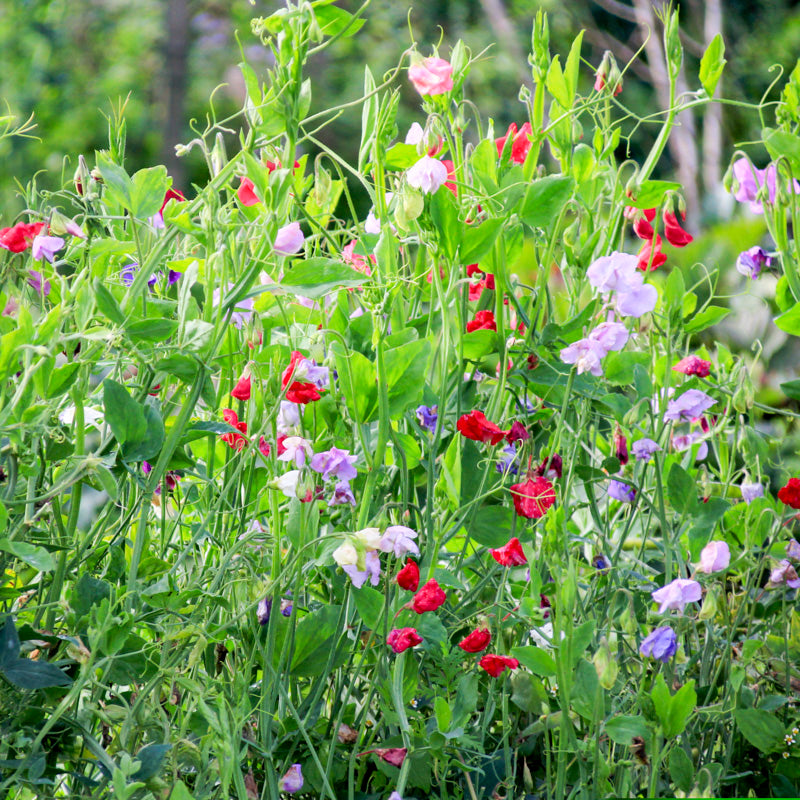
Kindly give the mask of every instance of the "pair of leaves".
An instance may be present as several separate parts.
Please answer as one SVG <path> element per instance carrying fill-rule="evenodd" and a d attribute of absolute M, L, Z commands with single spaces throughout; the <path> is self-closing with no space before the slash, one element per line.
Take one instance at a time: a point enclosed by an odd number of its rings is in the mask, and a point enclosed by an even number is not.
<path fill-rule="evenodd" d="M 122 457 L 124 461 L 143 461 L 154 457 L 161 449 L 165 436 L 164 424 L 159 413 L 153 405 L 140 403 L 133 399 L 122 385 L 111 379 L 105 379 L 104 384 L 104 401 L 105 419 L 119 444 Z"/>

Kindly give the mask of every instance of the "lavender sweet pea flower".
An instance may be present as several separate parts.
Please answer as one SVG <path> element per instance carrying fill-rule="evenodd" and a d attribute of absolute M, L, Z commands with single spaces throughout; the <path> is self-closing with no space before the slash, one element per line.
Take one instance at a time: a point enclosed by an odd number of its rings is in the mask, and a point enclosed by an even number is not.
<path fill-rule="evenodd" d="M 791 588 L 800 588 L 800 579 L 795 569 L 789 560 L 785 559 L 780 562 L 778 567 L 772 570 L 767 588 L 775 588 L 784 584 Z"/>
<path fill-rule="evenodd" d="M 515 445 L 509 443 L 501 451 L 503 455 L 501 459 L 495 464 L 495 468 L 498 473 L 505 474 L 518 474 L 518 468 L 515 462 L 517 451 Z"/>
<path fill-rule="evenodd" d="M 270 599 L 265 597 L 258 603 L 257 614 L 258 621 L 262 626 L 267 624 L 271 615 L 272 602 Z"/>
<path fill-rule="evenodd" d="M 447 167 L 440 161 L 425 155 L 405 172 L 407 183 L 414 188 L 421 190 L 424 194 L 435 193 L 447 180 Z"/>
<path fill-rule="evenodd" d="M 44 280 L 41 272 L 32 269 L 29 273 L 29 277 L 27 280 L 28 284 L 40 295 L 45 296 L 49 295 L 51 288 L 51 284 L 49 280 Z"/>
<path fill-rule="evenodd" d="M 327 389 L 330 383 L 330 368 L 317 365 L 310 359 L 304 357 L 297 360 L 293 372 L 294 380 L 299 381 L 307 381 L 315 384 L 320 389 Z"/>
<path fill-rule="evenodd" d="M 616 480 L 611 480 L 608 489 L 608 496 L 621 502 L 631 503 L 635 498 L 636 490 L 627 484 Z"/>
<path fill-rule="evenodd" d="M 413 540 L 417 538 L 417 532 L 405 526 L 391 526 L 386 529 L 378 544 L 379 549 L 385 552 L 393 552 L 396 558 L 403 558 L 408 552 L 419 556 L 419 549 L 417 545 Z"/>
<path fill-rule="evenodd" d="M 666 663 L 676 654 L 678 648 L 677 643 L 677 637 L 674 631 L 668 626 L 664 626 L 656 629 L 644 639 L 640 646 L 640 654 L 645 657 L 650 657 Z"/>
<path fill-rule="evenodd" d="M 754 246 L 743 252 L 738 257 L 736 263 L 736 268 L 739 273 L 754 280 L 759 277 L 762 268 L 770 268 L 773 259 L 759 246 Z"/>
<path fill-rule="evenodd" d="M 676 451 L 681 452 L 690 449 L 696 442 L 701 441 L 695 458 L 696 461 L 701 461 L 705 459 L 708 454 L 708 446 L 706 442 L 702 440 L 705 434 L 698 431 L 672 437 L 672 445 Z"/>
<path fill-rule="evenodd" d="M 133 283 L 135 275 L 139 268 L 138 262 L 131 262 L 123 267 L 120 273 L 120 277 L 124 285 L 131 286 Z M 148 281 L 148 286 L 150 287 L 154 286 L 158 278 L 158 274 L 152 274 Z"/>
<path fill-rule="evenodd" d="M 282 777 L 279 783 L 281 791 L 289 793 L 294 793 L 300 791 L 303 787 L 304 781 L 300 764 L 293 764 L 289 769 Z"/>
<path fill-rule="evenodd" d="M 329 450 L 317 453 L 312 456 L 310 463 L 311 469 L 322 474 L 323 480 L 328 480 L 333 477 L 337 478 L 341 481 L 349 481 L 357 477 L 357 471 L 353 466 L 357 459 L 356 455 L 350 455 L 348 451 L 333 447 Z M 289 440 L 285 439 L 284 447 Z"/>
<path fill-rule="evenodd" d="M 715 405 L 715 401 L 705 393 L 700 390 L 690 389 L 675 400 L 669 400 L 666 411 L 663 418 L 665 422 L 670 421 L 679 422 L 698 418 L 710 408 Z"/>
<path fill-rule="evenodd" d="M 299 405 L 290 401 L 282 400 L 280 406 L 276 422 L 276 428 L 278 435 L 284 435 L 293 433 L 296 427 L 300 425 Z"/>
<path fill-rule="evenodd" d="M 682 612 L 687 603 L 701 600 L 702 590 L 700 584 L 696 581 L 688 579 L 676 579 L 665 586 L 652 592 L 652 599 L 660 604 L 659 613 L 663 613 L 667 610 L 676 609 Z"/>
<path fill-rule="evenodd" d="M 760 202 L 756 200 L 757 193 L 764 180 L 764 171 L 753 167 L 746 158 L 740 158 L 732 164 L 732 172 L 738 186 L 734 194 L 735 199 L 741 203 L 749 203 L 752 211 L 756 213 L 763 213 L 763 208 Z"/>
<path fill-rule="evenodd" d="M 438 406 L 429 406 L 421 405 L 416 408 L 416 413 L 420 426 L 424 429 L 434 434 L 436 428 L 438 417 Z"/>
<path fill-rule="evenodd" d="M 305 241 L 305 237 L 298 222 L 294 222 L 281 227 L 277 232 L 273 245 L 273 249 L 277 254 L 287 256 L 295 254 L 302 248 Z"/>
<path fill-rule="evenodd" d="M 248 324 L 254 312 L 254 297 L 238 300 L 230 317 L 231 321 L 238 330 Z M 222 303 L 223 299 L 220 288 L 215 288 L 212 294 L 212 305 L 218 308 Z M 225 291 L 230 291 L 234 286 L 229 282 Z"/>
<path fill-rule="evenodd" d="M 800 542 L 794 539 L 792 539 L 787 543 L 786 548 L 786 554 L 788 558 L 795 560 L 800 560 Z"/>
<path fill-rule="evenodd" d="M 663 450 L 655 441 L 648 438 L 642 438 L 633 443 L 631 448 L 634 456 L 637 460 L 644 461 L 650 460 L 655 452 Z"/>
<path fill-rule="evenodd" d="M 655 286 L 645 283 L 642 274 L 636 274 L 631 280 L 627 287 L 617 292 L 615 296 L 614 306 L 617 313 L 621 316 L 639 317 L 654 310 L 658 299 L 658 292 Z"/>
<path fill-rule="evenodd" d="M 278 460 L 289 462 L 293 461 L 296 467 L 300 468 L 304 466 L 308 458 L 314 455 L 311 442 L 301 437 L 295 436 L 291 436 L 284 439 L 283 444 L 285 450 L 282 454 L 278 456 Z"/>
<path fill-rule="evenodd" d="M 697 569 L 700 572 L 707 574 L 727 569 L 730 562 L 730 550 L 728 544 L 723 541 L 711 541 L 701 550 L 700 559 Z"/>
<path fill-rule="evenodd" d="M 595 343 L 607 353 L 609 351 L 618 351 L 622 349 L 628 341 L 629 333 L 626 327 L 622 323 L 614 322 L 603 322 L 594 328 L 587 337 L 590 341 Z"/>
<path fill-rule="evenodd" d="M 586 274 L 591 286 L 604 295 L 627 287 L 632 277 L 636 275 L 637 263 L 637 257 L 620 252 L 615 252 L 607 256 L 599 257 L 587 270 Z"/>
<path fill-rule="evenodd" d="M 341 505 L 348 503 L 354 506 L 357 504 L 352 490 L 348 482 L 343 481 L 338 483 L 337 483 L 333 494 L 328 502 L 328 506 Z"/>
<path fill-rule="evenodd" d="M 568 346 L 560 351 L 560 359 L 567 364 L 575 364 L 578 375 L 588 371 L 596 377 L 603 376 L 601 360 L 608 353 L 598 343 L 588 338 L 584 338 Z"/>
<path fill-rule="evenodd" d="M 360 589 L 364 584 L 368 577 L 372 586 L 377 586 L 380 580 L 381 570 L 380 560 L 376 550 L 371 550 L 366 553 L 364 570 L 359 570 L 356 565 L 344 565 L 342 568 L 350 578 L 353 585 L 356 589 Z"/>
<path fill-rule="evenodd" d="M 44 259 L 51 263 L 53 262 L 56 253 L 63 248 L 65 243 L 63 238 L 39 234 L 33 239 L 32 246 L 32 255 L 35 260 L 40 260 Z"/>

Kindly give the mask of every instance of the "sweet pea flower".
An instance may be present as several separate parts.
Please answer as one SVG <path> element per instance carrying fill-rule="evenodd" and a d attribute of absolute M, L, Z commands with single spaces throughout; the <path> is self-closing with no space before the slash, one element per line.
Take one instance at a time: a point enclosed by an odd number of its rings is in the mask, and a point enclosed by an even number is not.
<path fill-rule="evenodd" d="M 629 333 L 626 327 L 621 323 L 608 321 L 599 324 L 591 331 L 587 338 L 594 343 L 607 352 L 612 351 L 618 351 L 622 349 L 628 341 Z"/>
<path fill-rule="evenodd" d="M 783 503 L 796 510 L 800 509 L 800 479 L 794 477 L 789 479 L 786 485 L 779 490 L 777 495 L 779 500 Z"/>
<path fill-rule="evenodd" d="M 637 257 L 617 251 L 607 256 L 599 257 L 587 270 L 586 274 L 590 284 L 594 288 L 601 294 L 607 294 L 619 290 L 625 291 L 629 285 L 632 277 L 636 275 Z"/>
<path fill-rule="evenodd" d="M 636 491 L 633 487 L 623 482 L 615 480 L 611 480 L 608 489 L 608 496 L 621 502 L 631 503 L 635 499 Z"/>
<path fill-rule="evenodd" d="M 507 473 L 516 475 L 518 472 L 518 468 L 515 463 L 517 452 L 516 447 L 512 444 L 507 444 L 501 451 L 502 455 L 499 461 L 495 464 L 495 468 L 498 473 L 505 474 Z"/>
<path fill-rule="evenodd" d="M 300 764 L 293 764 L 289 769 L 282 777 L 279 784 L 281 790 L 291 794 L 299 791 L 303 788 L 304 782 Z"/>
<path fill-rule="evenodd" d="M 417 591 L 412 601 L 411 606 L 417 614 L 421 614 L 438 609 L 446 600 L 446 594 L 440 587 L 436 580 L 431 579 Z"/>
<path fill-rule="evenodd" d="M 409 553 L 419 555 L 419 549 L 417 545 L 413 540 L 417 538 L 417 532 L 405 526 L 399 525 L 387 527 L 377 546 L 380 551 L 394 554 L 396 558 L 401 558 Z"/>
<path fill-rule="evenodd" d="M 45 296 L 49 295 L 51 288 L 51 284 L 49 280 L 44 279 L 41 272 L 32 269 L 29 273 L 28 284 L 39 294 Z"/>
<path fill-rule="evenodd" d="M 328 503 L 329 506 L 349 504 L 356 506 L 356 501 L 352 489 L 349 483 L 345 481 L 341 481 L 335 485 L 333 494 Z"/>
<path fill-rule="evenodd" d="M 32 246 L 32 255 L 35 260 L 46 260 L 51 263 L 54 261 L 55 254 L 64 247 L 65 243 L 64 238 L 39 234 L 33 239 Z"/>
<path fill-rule="evenodd" d="M 691 389 L 686 392 L 676 399 L 668 401 L 667 410 L 664 414 L 663 418 L 665 422 L 672 421 L 679 422 L 698 418 L 710 408 L 715 405 L 715 401 L 705 393 L 699 390 Z"/>
<path fill-rule="evenodd" d="M 520 542 L 517 537 L 513 537 L 507 544 L 500 548 L 496 549 L 490 549 L 490 553 L 493 559 L 499 564 L 503 566 L 519 566 L 528 563 Z"/>
<path fill-rule="evenodd" d="M 597 342 L 587 338 L 582 338 L 560 351 L 560 358 L 564 363 L 575 365 L 578 376 L 586 371 L 598 378 L 603 374 L 601 362 L 607 353 Z"/>
<path fill-rule="evenodd" d="M 341 481 L 349 481 L 357 477 L 357 471 L 353 465 L 357 461 L 357 456 L 349 454 L 349 451 L 333 447 L 329 450 L 314 454 L 311 459 L 310 464 L 311 469 L 322 474 L 323 480 L 327 481 L 333 477 L 337 478 Z"/>
<path fill-rule="evenodd" d="M 785 559 L 779 563 L 779 566 L 772 570 L 767 588 L 775 588 L 784 584 L 791 588 L 800 588 L 800 579 L 795 569 L 789 560 Z"/>
<path fill-rule="evenodd" d="M 240 329 L 250 322 L 254 312 L 254 297 L 239 299 L 230 315 L 230 322 L 238 329 Z M 223 296 L 220 288 L 215 288 L 212 294 L 212 306 L 217 307 L 223 305 L 227 298 Z M 230 291 L 233 287 L 233 283 L 228 283 L 225 292 Z"/>
<path fill-rule="evenodd" d="M 404 590 L 409 591 L 416 592 L 419 586 L 420 576 L 419 567 L 410 557 L 403 568 L 397 573 L 396 580 L 397 584 Z"/>
<path fill-rule="evenodd" d="M 277 232 L 273 245 L 273 250 L 280 255 L 288 256 L 295 254 L 302 248 L 305 241 L 305 237 L 298 222 L 292 222 L 280 228 Z"/>
<path fill-rule="evenodd" d="M 464 437 L 472 440 L 496 445 L 505 438 L 506 432 L 501 429 L 494 423 L 488 420 L 483 412 L 478 410 L 474 410 L 461 416 L 457 422 L 457 429 Z"/>
<path fill-rule="evenodd" d="M 667 626 L 663 626 L 656 629 L 644 639 L 640 646 L 640 652 L 642 656 L 652 658 L 667 663 L 676 653 L 678 648 L 677 641 L 677 636 L 671 627 Z"/>
<path fill-rule="evenodd" d="M 447 167 L 440 161 L 425 155 L 406 171 L 406 179 L 408 184 L 426 194 L 433 194 L 447 181 Z"/>
<path fill-rule="evenodd" d="M 271 614 L 272 602 L 269 598 L 265 597 L 258 603 L 257 610 L 257 618 L 260 625 L 266 625 L 268 622 Z"/>
<path fill-rule="evenodd" d="M 695 457 L 695 461 L 702 461 L 708 456 L 708 444 L 703 440 L 705 435 L 704 433 L 697 431 L 672 437 L 672 446 L 676 451 L 681 452 L 690 449 L 693 445 L 699 441 L 701 442 Z"/>
<path fill-rule="evenodd" d="M 519 668 L 519 662 L 516 658 L 495 654 L 488 654 L 479 659 L 479 667 L 488 673 L 491 677 L 499 677 L 506 669 L 513 670 Z"/>
<path fill-rule="evenodd" d="M 730 550 L 728 544 L 723 541 L 711 541 L 701 551 L 699 564 L 697 566 L 697 571 L 707 574 L 724 570 L 729 566 L 730 560 Z"/>
<path fill-rule="evenodd" d="M 307 459 L 313 456 L 313 447 L 310 441 L 298 436 L 291 436 L 284 439 L 283 444 L 285 449 L 283 453 L 278 456 L 278 460 L 288 462 L 293 461 L 296 467 L 300 468 L 304 466 Z"/>
<path fill-rule="evenodd" d="M 332 557 L 336 564 L 340 566 L 356 565 L 358 560 L 358 552 L 354 544 L 350 541 L 346 541 L 332 552 Z"/>
<path fill-rule="evenodd" d="M 754 246 L 743 252 L 738 257 L 736 263 L 736 268 L 739 273 L 755 281 L 759 276 L 762 268 L 769 268 L 772 263 L 772 258 L 760 246 Z"/>
<path fill-rule="evenodd" d="M 552 483 L 540 475 L 523 483 L 511 485 L 510 489 L 517 515 L 527 518 L 537 519 L 543 517 L 555 501 L 556 497 Z"/>
<path fill-rule="evenodd" d="M 654 440 L 647 438 L 642 438 L 633 443 L 631 448 L 634 456 L 637 460 L 644 461 L 650 460 L 655 452 L 663 450 Z"/>
<path fill-rule="evenodd" d="M 420 427 L 434 434 L 438 419 L 438 405 L 431 406 L 419 405 L 416 410 L 416 414 Z"/>
<path fill-rule="evenodd" d="M 343 570 L 350 578 L 353 585 L 356 589 L 360 589 L 364 584 L 368 578 L 373 587 L 378 585 L 380 581 L 381 569 L 380 561 L 378 553 L 374 550 L 370 550 L 366 553 L 365 560 L 365 570 L 359 570 L 357 565 L 353 564 L 342 565 Z"/>
<path fill-rule="evenodd" d="M 245 176 L 241 176 L 240 181 L 240 185 L 236 193 L 239 202 L 244 206 L 252 206 L 261 202 L 255 192 L 254 182 Z"/>
<path fill-rule="evenodd" d="M 627 288 L 623 291 L 616 293 L 614 301 L 614 308 L 619 315 L 637 318 L 654 310 L 658 299 L 658 292 L 655 286 L 645 283 L 642 275 L 638 273 L 634 277 Z"/>
<path fill-rule="evenodd" d="M 423 639 L 417 632 L 415 628 L 410 627 L 394 629 L 388 634 L 387 643 L 395 653 L 400 653 L 421 643 Z"/>
<path fill-rule="evenodd" d="M 453 69 L 450 63 L 441 58 L 435 57 L 423 58 L 421 62 L 411 66 L 408 71 L 408 77 L 420 95 L 427 96 L 433 96 L 443 94 L 451 91 L 453 87 L 452 74 Z"/>
<path fill-rule="evenodd" d="M 291 470 L 286 473 L 278 477 L 275 481 L 275 487 L 283 493 L 286 497 L 293 498 L 297 498 L 297 489 L 300 478 L 300 470 Z"/>
<path fill-rule="evenodd" d="M 532 128 L 529 122 L 524 123 L 518 132 L 516 123 L 512 122 L 509 127 L 505 136 L 497 138 L 495 141 L 498 153 L 498 157 L 502 156 L 508 137 L 512 138 L 511 154 L 510 155 L 511 162 L 518 164 L 524 164 L 532 145 L 531 139 L 528 137 L 532 136 Z"/>
<path fill-rule="evenodd" d="M 44 223 L 40 222 L 36 223 L 28 223 L 20 222 L 13 226 L 0 229 L 0 247 L 14 253 L 20 253 L 26 250 L 45 227 Z"/>
<path fill-rule="evenodd" d="M 696 355 L 691 354 L 685 357 L 672 367 L 672 371 L 677 371 L 688 376 L 695 376 L 703 378 L 708 377 L 710 373 L 711 362 L 703 359 Z"/>
<path fill-rule="evenodd" d="M 749 504 L 751 502 L 756 499 L 764 496 L 764 486 L 759 483 L 742 483 L 740 487 L 741 494 L 744 501 Z"/>
<path fill-rule="evenodd" d="M 667 610 L 676 609 L 682 612 L 687 603 L 701 600 L 702 590 L 700 584 L 695 580 L 678 578 L 674 580 L 665 586 L 652 592 L 652 599 L 660 604 L 659 613 L 663 613 Z"/>

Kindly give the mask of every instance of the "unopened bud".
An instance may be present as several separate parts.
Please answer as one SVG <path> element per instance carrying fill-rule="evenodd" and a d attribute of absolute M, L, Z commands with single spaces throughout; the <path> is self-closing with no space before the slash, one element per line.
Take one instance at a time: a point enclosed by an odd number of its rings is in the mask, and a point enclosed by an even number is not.
<path fill-rule="evenodd" d="M 606 89 L 615 96 L 622 92 L 623 84 L 621 73 L 612 52 L 607 50 L 604 54 L 600 65 L 596 73 L 594 89 L 599 92 Z"/>
<path fill-rule="evenodd" d="M 601 637 L 600 644 L 598 649 L 593 658 L 593 663 L 596 670 L 599 682 L 603 688 L 610 690 L 615 684 L 619 670 L 619 665 L 605 637 Z"/>

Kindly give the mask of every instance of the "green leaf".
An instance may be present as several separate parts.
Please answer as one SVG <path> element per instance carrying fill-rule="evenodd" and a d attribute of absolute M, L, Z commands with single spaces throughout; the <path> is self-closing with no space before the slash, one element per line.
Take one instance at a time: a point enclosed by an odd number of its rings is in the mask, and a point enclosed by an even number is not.
<path fill-rule="evenodd" d="M 383 593 L 369 586 L 364 586 L 360 589 L 353 591 L 356 608 L 366 628 L 374 630 L 378 627 L 381 619 L 384 606 L 384 597 Z"/>
<path fill-rule="evenodd" d="M 500 218 L 486 220 L 481 225 L 467 227 L 464 232 L 463 240 L 460 246 L 459 256 L 461 263 L 467 265 L 479 262 L 492 248 L 503 225 L 504 220 Z"/>
<path fill-rule="evenodd" d="M 193 382 L 198 372 L 198 362 L 190 356 L 177 354 L 160 360 L 155 363 L 154 368 L 158 371 L 168 372 L 167 373 L 176 377 L 184 383 L 188 384 Z"/>
<path fill-rule="evenodd" d="M 7 616 L 0 634 L 0 669 L 4 664 L 13 662 L 18 658 L 20 650 L 20 640 L 15 626 L 11 616 Z"/>
<path fill-rule="evenodd" d="M 409 407 L 418 405 L 422 399 L 432 349 L 430 341 L 423 339 L 385 350 L 385 359 L 386 379 L 388 390 L 389 417 L 396 419 L 403 415 Z"/>
<path fill-rule="evenodd" d="M 324 606 L 301 620 L 296 627 L 295 636 L 295 648 L 290 669 L 292 675 L 310 677 L 320 676 L 325 671 L 331 649 L 336 645 L 337 627 L 340 610 L 339 606 Z M 341 655 L 346 655 L 345 649 L 341 648 Z"/>
<path fill-rule="evenodd" d="M 29 565 L 42 572 L 47 572 L 54 571 L 56 567 L 55 561 L 51 553 L 44 548 L 20 541 L 5 539 L 0 539 L 0 551 L 10 553 L 20 560 Z"/>
<path fill-rule="evenodd" d="M 157 409 L 152 404 L 145 404 L 143 408 L 146 428 L 143 437 L 137 441 L 128 441 L 124 443 L 121 449 L 122 458 L 126 461 L 139 461 L 151 459 L 160 451 L 165 439 L 165 430 L 163 421 Z"/>
<path fill-rule="evenodd" d="M 126 326 L 126 333 L 135 341 L 160 342 L 165 340 L 174 334 L 178 327 L 178 320 L 171 320 L 160 318 L 146 318 Z"/>
<path fill-rule="evenodd" d="M 330 4 L 316 5 L 314 12 L 322 33 L 330 37 L 343 33 L 345 39 L 354 35 L 365 23 L 365 19 L 356 19 L 353 14 L 340 7 Z"/>
<path fill-rule="evenodd" d="M 697 488 L 694 480 L 678 463 L 672 463 L 667 478 L 667 498 L 669 502 L 678 513 L 683 513 L 694 508 L 697 503 Z"/>
<path fill-rule="evenodd" d="M 497 351 L 497 335 L 496 331 L 485 329 L 479 329 L 464 334 L 461 338 L 464 358 L 469 361 L 478 361 L 488 355 Z"/>
<path fill-rule="evenodd" d="M 458 206 L 452 193 L 444 185 L 431 197 L 430 204 L 431 216 L 435 227 L 439 234 L 439 241 L 444 255 L 449 259 L 453 259 L 462 237 L 462 225 L 458 217 Z"/>
<path fill-rule="evenodd" d="M 570 108 L 574 100 L 577 91 L 579 74 L 581 48 L 584 32 L 582 29 L 574 40 L 571 47 L 564 66 L 564 78 L 569 97 L 569 101 L 567 105 L 562 104 L 566 108 Z"/>
<path fill-rule="evenodd" d="M 762 752 L 767 753 L 779 750 L 784 747 L 783 739 L 785 732 L 784 726 L 777 718 L 774 713 L 759 709 L 738 709 L 734 711 L 734 718 L 739 730 L 747 741 Z"/>
<path fill-rule="evenodd" d="M 764 128 L 762 132 L 764 143 L 772 159 L 776 160 L 783 157 L 789 159 L 793 174 L 796 178 L 800 173 L 800 136 L 791 132 L 776 129 Z"/>
<path fill-rule="evenodd" d="M 420 158 L 416 145 L 412 145 L 401 143 L 396 143 L 386 151 L 385 158 L 385 168 L 392 170 L 403 170 L 415 164 Z"/>
<path fill-rule="evenodd" d="M 655 707 L 656 715 L 663 732 L 667 738 L 673 738 L 683 732 L 689 717 L 695 708 L 697 697 L 694 687 L 694 680 L 690 680 L 679 689 L 674 695 L 670 695 L 663 675 L 659 674 L 650 695 Z"/>
<path fill-rule="evenodd" d="M 144 220 L 159 212 L 168 188 L 168 178 L 166 166 L 161 165 L 140 170 L 132 177 L 131 202 L 130 209 L 133 217 Z"/>
<path fill-rule="evenodd" d="M 502 547 L 508 540 L 513 518 L 513 510 L 509 507 L 497 505 L 482 505 L 466 527 L 470 537 L 483 546 L 493 548 Z"/>
<path fill-rule="evenodd" d="M 573 667 L 581 658 L 583 653 L 592 641 L 594 636 L 595 624 L 594 620 L 588 620 L 573 630 L 570 645 L 570 660 Z"/>
<path fill-rule="evenodd" d="M 93 283 L 95 303 L 99 311 L 108 319 L 112 322 L 118 325 L 123 325 L 125 320 L 125 315 L 116 299 L 110 291 L 98 277 Z"/>
<path fill-rule="evenodd" d="M 561 211 L 571 196 L 574 186 L 574 181 L 570 176 L 552 175 L 533 181 L 530 185 L 523 200 L 519 213 L 520 218 L 524 223 L 533 228 L 547 228 L 554 224 Z"/>
<path fill-rule="evenodd" d="M 699 72 L 699 78 L 702 85 L 706 91 L 709 97 L 713 97 L 715 90 L 720 79 L 725 65 L 727 63 L 724 57 L 725 48 L 721 33 L 717 33 L 709 44 L 704 53 L 701 60 Z"/>
<path fill-rule="evenodd" d="M 419 443 L 412 435 L 402 433 L 392 432 L 393 446 L 395 453 L 395 463 L 400 465 L 404 459 L 407 470 L 413 470 L 420 463 L 422 452 Z M 402 456 L 398 455 L 398 451 L 402 451 Z"/>
<path fill-rule="evenodd" d="M 648 209 L 653 208 L 659 205 L 669 191 L 680 191 L 682 187 L 680 183 L 670 181 L 654 180 L 646 180 L 641 183 L 633 195 L 626 197 L 626 204 L 638 209 Z"/>
<path fill-rule="evenodd" d="M 613 351 L 606 356 L 603 362 L 603 373 L 608 383 L 617 386 L 631 386 L 634 381 L 634 371 L 637 366 L 647 369 L 650 362 L 650 353 Z"/>
<path fill-rule="evenodd" d="M 449 498 L 453 507 L 458 508 L 460 504 L 461 482 L 462 475 L 461 468 L 461 436 L 454 436 L 449 445 L 442 461 L 442 468 L 439 480 L 439 484 L 443 485 L 446 494 Z"/>
<path fill-rule="evenodd" d="M 103 180 L 104 192 L 111 200 L 130 212 L 133 207 L 133 197 L 134 189 L 132 181 L 123 168 L 112 162 L 106 153 L 97 153 L 96 164 Z"/>
<path fill-rule="evenodd" d="M 626 745 L 630 745 L 635 737 L 645 738 L 648 734 L 648 729 L 646 719 L 641 716 L 619 715 L 605 722 L 604 726 L 604 730 L 611 740 L 618 744 Z"/>
<path fill-rule="evenodd" d="M 144 409 L 138 402 L 134 400 L 123 386 L 114 380 L 108 378 L 103 381 L 103 389 L 105 420 L 110 427 L 117 441 L 122 445 L 130 442 L 137 443 L 143 440 L 147 432 L 147 422 L 144 415 Z"/>
<path fill-rule="evenodd" d="M 684 329 L 686 334 L 692 334 L 700 332 L 718 323 L 730 313 L 730 309 L 728 309 L 718 306 L 709 305 L 694 316 L 690 322 L 686 324 Z"/>
<path fill-rule="evenodd" d="M 557 675 L 557 668 L 555 660 L 547 651 L 542 648 L 534 646 L 519 646 L 512 648 L 512 655 L 519 660 L 520 664 L 534 674 L 543 677 L 553 677 Z"/>
<path fill-rule="evenodd" d="M 446 698 L 440 696 L 435 698 L 434 705 L 434 711 L 439 731 L 443 733 L 449 731 L 452 720 L 452 712 L 449 703 Z"/>
<path fill-rule="evenodd" d="M 196 800 L 183 782 L 179 780 L 173 786 L 173 788 L 169 796 L 168 800 Z"/>
<path fill-rule="evenodd" d="M 693 786 L 696 772 L 692 760 L 680 746 L 676 746 L 672 750 L 669 757 L 669 768 L 670 776 L 678 788 L 687 793 Z"/>
<path fill-rule="evenodd" d="M 774 319 L 775 325 L 780 329 L 794 336 L 800 336 L 800 303 L 797 303 L 788 310 Z"/>
<path fill-rule="evenodd" d="M 20 688 L 28 690 L 34 690 L 62 686 L 67 686 L 72 683 L 72 679 L 56 666 L 47 662 L 22 658 L 0 663 L 0 673 L 11 683 Z"/>
<path fill-rule="evenodd" d="M 299 262 L 293 264 L 291 269 L 285 274 L 279 285 L 289 290 L 293 293 L 312 299 L 316 299 L 338 289 L 358 286 L 369 281 L 369 277 L 336 260 L 322 257 L 318 257 Z"/>
<path fill-rule="evenodd" d="M 545 84 L 548 91 L 558 102 L 563 108 L 568 110 L 571 106 L 572 100 L 566 80 L 560 64 L 560 59 L 557 54 L 553 58 L 550 64 L 546 75 Z"/>
<path fill-rule="evenodd" d="M 796 379 L 791 381 L 785 382 L 780 384 L 780 388 L 789 399 L 800 400 L 800 379 Z"/>
<path fill-rule="evenodd" d="M 135 758 L 140 764 L 139 769 L 131 775 L 131 780 L 136 781 L 146 781 L 152 778 L 158 773 L 167 754 L 171 748 L 171 744 L 151 744 L 140 749 Z"/>
<path fill-rule="evenodd" d="M 57 397 L 63 394 L 72 386 L 79 374 L 79 364 L 75 363 L 67 363 L 53 370 L 48 379 L 46 397 L 50 399 Z"/>
<path fill-rule="evenodd" d="M 340 342 L 334 342 L 331 347 L 335 360 L 338 377 L 338 385 L 345 397 L 348 409 L 354 420 L 360 423 L 368 422 L 376 416 L 378 403 L 377 394 L 377 377 L 375 365 L 363 355 L 355 351 L 345 351 Z"/>
<path fill-rule="evenodd" d="M 99 604 L 104 600 L 111 597 L 111 585 L 104 580 L 93 577 L 87 573 L 83 573 L 73 586 L 68 597 L 69 604 L 79 619 L 87 615 L 92 607 Z"/>

